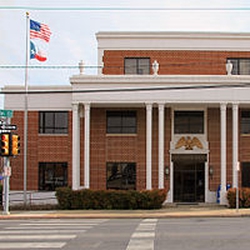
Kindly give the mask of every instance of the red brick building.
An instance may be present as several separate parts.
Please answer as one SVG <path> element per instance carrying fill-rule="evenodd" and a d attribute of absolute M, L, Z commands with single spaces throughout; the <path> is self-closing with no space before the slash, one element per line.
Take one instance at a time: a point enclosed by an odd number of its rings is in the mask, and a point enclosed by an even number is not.
<path fill-rule="evenodd" d="M 220 203 L 225 204 L 226 185 L 250 187 L 250 76 L 250 34 L 222 33 L 135 32 L 101 32 L 96 35 L 98 43 L 98 59 L 99 71 L 97 75 L 84 75 L 84 64 L 79 64 L 80 74 L 71 77 L 69 86 L 48 86 L 30 87 L 28 97 L 27 187 L 30 190 L 53 190 L 58 186 L 70 185 L 74 189 L 86 188 L 97 189 L 143 189 L 166 188 L 168 191 L 167 202 L 215 202 L 217 188 L 221 183 Z M 15 111 L 11 122 L 18 125 L 18 132 L 22 139 L 24 134 L 24 106 L 25 101 L 24 88 L 20 86 L 5 86 L 5 108 Z M 21 155 L 11 161 L 12 171 L 11 190 L 22 190 L 23 186 L 24 145 L 22 140 Z"/>

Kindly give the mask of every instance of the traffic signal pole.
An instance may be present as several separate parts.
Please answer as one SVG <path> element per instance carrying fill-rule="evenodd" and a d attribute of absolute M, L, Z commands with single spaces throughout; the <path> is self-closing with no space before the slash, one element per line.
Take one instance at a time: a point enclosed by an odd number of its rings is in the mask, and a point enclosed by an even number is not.
<path fill-rule="evenodd" d="M 4 181 L 4 207 L 3 214 L 7 215 L 10 214 L 9 209 L 9 196 L 10 184 L 9 186 L 10 180 L 10 162 L 9 157 L 4 157 L 4 170 L 5 174 Z"/>
<path fill-rule="evenodd" d="M 0 157 L 2 157 L 3 161 L 3 174 L 4 186 L 3 184 L 4 191 L 4 197 L 3 214 L 7 215 L 10 213 L 9 210 L 9 204 L 10 182 L 11 170 L 10 161 L 10 157 L 15 157 L 19 155 L 20 153 L 20 137 L 15 133 L 11 132 L 12 130 L 16 130 L 18 126 L 11 124 L 10 125 L 11 118 L 13 114 L 12 110 L 0 110 Z"/>
<path fill-rule="evenodd" d="M 9 209 L 9 201 L 10 183 L 10 179 L 11 171 L 10 164 L 10 160 L 8 156 L 4 156 L 3 158 L 4 168 L 4 203 L 4 207 L 3 214 L 6 215 L 10 214 Z M 7 137 L 5 136 L 6 140 L 8 138 L 8 139 L 5 146 L 7 145 L 8 147 L 5 152 L 9 154 L 10 144 L 10 137 L 8 133 L 7 135 L 9 136 Z M 10 120 L 12 120 L 8 117 L 7 119 L 6 117 L 6 124 L 10 124 Z M 0 139 L 2 140 L 2 138 Z M 0 142 L 2 143 L 2 141 Z"/>

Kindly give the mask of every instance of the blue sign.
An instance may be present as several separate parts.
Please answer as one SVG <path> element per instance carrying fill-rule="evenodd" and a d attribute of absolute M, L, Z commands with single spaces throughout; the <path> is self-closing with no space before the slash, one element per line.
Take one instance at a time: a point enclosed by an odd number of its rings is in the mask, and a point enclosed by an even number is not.
<path fill-rule="evenodd" d="M 5 177 L 0 175 L 0 180 L 3 180 L 4 178 Z"/>

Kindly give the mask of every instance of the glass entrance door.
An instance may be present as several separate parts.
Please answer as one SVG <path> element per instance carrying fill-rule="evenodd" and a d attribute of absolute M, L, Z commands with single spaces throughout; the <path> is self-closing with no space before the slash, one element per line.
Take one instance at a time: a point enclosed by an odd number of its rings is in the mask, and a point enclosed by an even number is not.
<path fill-rule="evenodd" d="M 205 159 L 199 155 L 181 155 L 174 157 L 174 202 L 204 202 L 205 198 Z"/>

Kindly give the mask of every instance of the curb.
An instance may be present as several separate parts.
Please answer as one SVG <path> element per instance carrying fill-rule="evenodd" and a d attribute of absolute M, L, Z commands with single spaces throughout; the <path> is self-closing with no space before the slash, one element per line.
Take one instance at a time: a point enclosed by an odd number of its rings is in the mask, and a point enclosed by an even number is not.
<path fill-rule="evenodd" d="M 103 210 L 91 211 L 89 210 L 85 211 L 81 210 L 51 211 L 46 212 L 38 211 L 16 211 L 7 215 L 0 215 L 0 220 L 32 219 L 82 219 L 115 219 L 138 218 L 195 218 L 202 217 L 206 218 L 219 217 L 228 217 L 233 218 L 246 217 L 250 217 L 250 209 L 246 209 L 234 210 L 230 209 L 216 210 L 194 210 L 176 211 L 175 210 L 169 211 L 164 210 L 156 211 L 148 211 L 150 210 L 142 211 L 143 210 L 138 211 L 134 210 L 124 211 L 125 210 L 119 211 L 118 210 L 112 211 Z"/>

